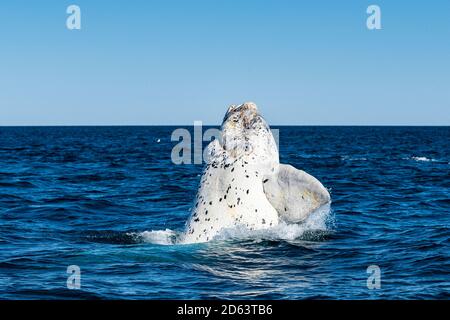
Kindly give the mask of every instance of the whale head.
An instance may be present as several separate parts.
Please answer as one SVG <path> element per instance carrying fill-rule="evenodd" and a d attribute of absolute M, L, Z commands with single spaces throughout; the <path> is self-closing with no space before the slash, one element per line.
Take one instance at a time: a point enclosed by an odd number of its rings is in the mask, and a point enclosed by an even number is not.
<path fill-rule="evenodd" d="M 272 134 L 269 126 L 259 112 L 255 103 L 251 102 L 247 102 L 239 105 L 231 105 L 228 109 L 224 117 L 221 127 L 221 134 L 222 132 L 221 143 L 222 147 L 231 154 L 235 158 L 246 155 L 252 155 L 252 158 L 260 158 L 262 157 L 273 160 L 278 161 L 278 151 Z"/>
<path fill-rule="evenodd" d="M 255 103 L 251 102 L 247 102 L 239 105 L 231 105 L 228 109 L 224 117 L 222 124 L 222 130 L 232 129 L 241 130 L 248 130 L 253 128 L 257 123 L 263 119 L 259 113 L 258 109 Z"/>

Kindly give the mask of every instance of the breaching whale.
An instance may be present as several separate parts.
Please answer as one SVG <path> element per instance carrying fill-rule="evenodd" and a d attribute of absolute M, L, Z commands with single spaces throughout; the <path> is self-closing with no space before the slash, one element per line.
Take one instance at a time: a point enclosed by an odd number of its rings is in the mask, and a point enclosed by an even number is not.
<path fill-rule="evenodd" d="M 208 145 L 206 163 L 192 212 L 186 226 L 186 230 L 180 239 L 182 243 L 206 242 L 213 239 L 222 229 L 243 226 L 251 230 L 265 229 L 275 226 L 281 221 L 288 223 L 299 223 L 303 221 L 313 212 L 320 207 L 330 202 L 330 195 L 326 188 L 314 177 L 289 165 L 280 164 L 278 149 L 269 126 L 260 114 L 255 103 L 248 102 L 240 105 L 233 105 L 228 108 L 221 126 L 221 137 L 214 140 Z"/>

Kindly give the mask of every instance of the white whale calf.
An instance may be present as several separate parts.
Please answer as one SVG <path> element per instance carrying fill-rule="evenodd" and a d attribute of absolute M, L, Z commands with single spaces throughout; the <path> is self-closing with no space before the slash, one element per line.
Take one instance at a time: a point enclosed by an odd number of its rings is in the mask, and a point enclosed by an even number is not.
<path fill-rule="evenodd" d="M 330 195 L 326 188 L 316 179 L 310 175 L 289 165 L 280 164 L 278 150 L 269 127 L 258 111 L 254 103 L 249 102 L 236 106 L 230 106 L 224 118 L 221 128 L 221 137 L 211 142 L 208 146 L 208 155 L 194 206 L 190 217 L 187 223 L 187 228 L 181 239 L 182 243 L 206 242 L 212 239 L 224 228 L 231 228 L 242 225 L 252 230 L 269 228 L 276 225 L 281 221 L 292 223 L 302 222 L 314 211 L 323 205 L 330 202 Z"/>

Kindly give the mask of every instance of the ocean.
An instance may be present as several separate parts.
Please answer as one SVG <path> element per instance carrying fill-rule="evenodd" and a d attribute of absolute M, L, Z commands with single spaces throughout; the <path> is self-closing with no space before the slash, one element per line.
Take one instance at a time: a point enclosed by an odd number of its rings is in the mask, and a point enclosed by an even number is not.
<path fill-rule="evenodd" d="M 203 166 L 198 164 L 175 165 L 171 159 L 171 150 L 177 143 L 170 140 L 175 126 L 119 127 L 0 127 L 0 299 L 450 299 L 450 127 L 362 127 L 292 126 L 274 127 L 280 130 L 279 145 L 281 162 L 290 164 L 317 177 L 330 190 L 332 201 L 330 209 L 318 212 L 303 225 L 281 225 L 266 231 L 229 230 L 211 242 L 198 244 L 178 244 L 177 240 L 184 227 L 194 200 Z M 72 272 L 74 265 L 78 270 L 75 283 Z"/>

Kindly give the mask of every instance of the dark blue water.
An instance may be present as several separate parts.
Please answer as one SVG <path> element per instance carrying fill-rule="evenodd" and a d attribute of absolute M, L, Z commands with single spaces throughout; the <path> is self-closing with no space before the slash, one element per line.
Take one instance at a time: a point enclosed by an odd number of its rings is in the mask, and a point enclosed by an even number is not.
<path fill-rule="evenodd" d="M 200 178 L 202 165 L 173 165 L 170 152 L 176 143 L 169 140 L 174 127 L 73 127 L 43 128 L 0 128 L 0 298 L 12 299 L 95 298 L 153 299 L 158 298 L 250 298 L 279 299 L 326 298 L 349 299 L 406 298 L 450 298 L 450 127 L 280 127 L 280 154 L 282 163 L 289 163 L 314 175 L 332 192 L 332 210 L 315 226 L 286 226 L 273 231 L 231 235 L 210 243 L 190 245 L 172 244 L 178 232 L 183 230 Z M 66 285 L 68 265 L 78 265 L 81 269 L 81 290 L 68 290 Z M 379 265 L 381 272 L 381 289 L 368 290 L 366 269 L 370 265 Z"/>

